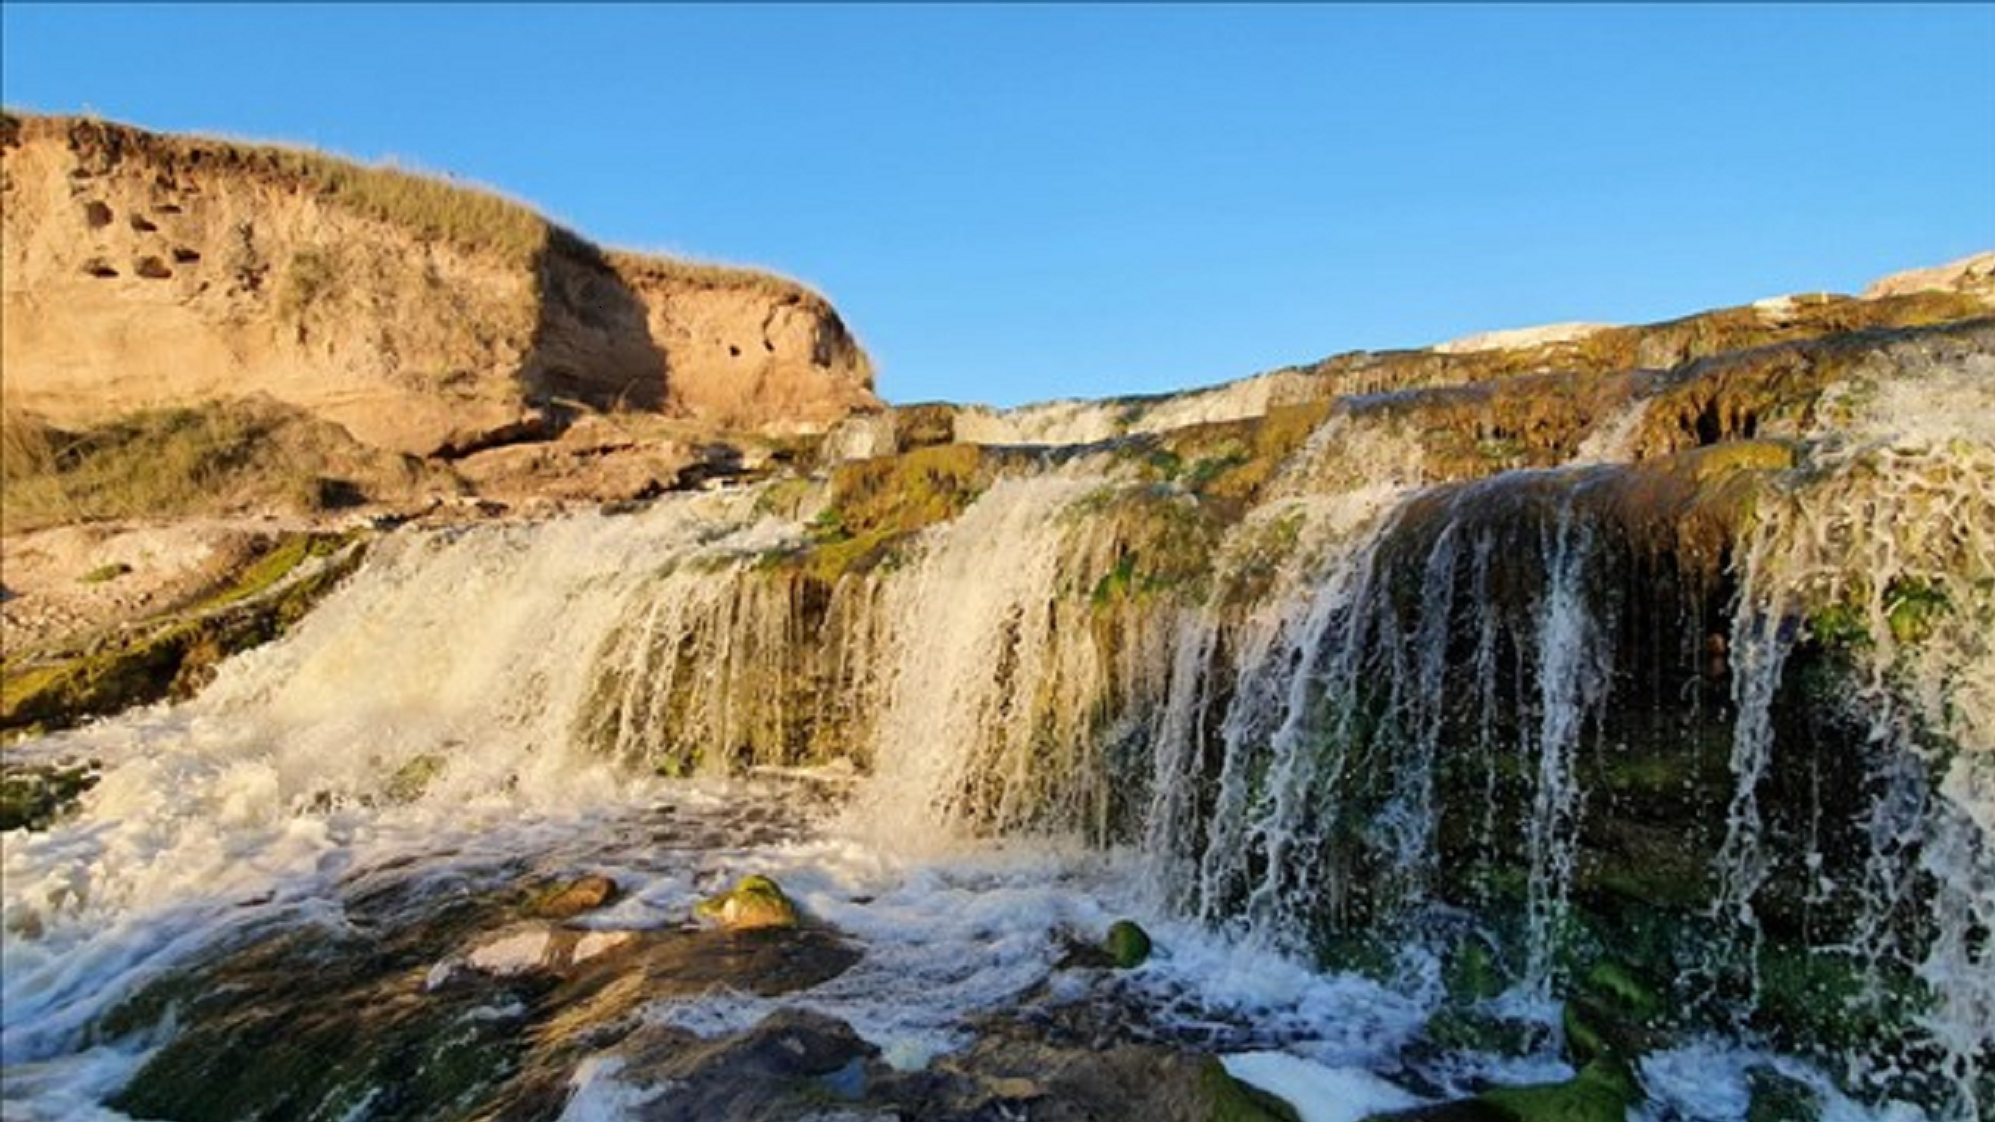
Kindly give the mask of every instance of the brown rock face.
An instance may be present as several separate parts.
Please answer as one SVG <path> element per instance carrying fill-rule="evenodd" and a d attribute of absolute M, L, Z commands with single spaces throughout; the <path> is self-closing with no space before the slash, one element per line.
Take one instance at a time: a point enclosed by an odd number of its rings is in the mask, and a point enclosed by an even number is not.
<path fill-rule="evenodd" d="M 511 201 L 456 185 L 294 150 L 152 134 L 123 126 L 69 118 L 9 117 L 0 125 L 4 336 L 5 405 L 65 423 L 90 423 L 143 408 L 261 392 L 342 425 L 366 444 L 413 454 L 454 454 L 556 427 L 579 408 L 650 410 L 741 429 L 808 431 L 877 407 L 868 361 L 827 301 L 800 285 L 765 274 L 599 251 Z"/>

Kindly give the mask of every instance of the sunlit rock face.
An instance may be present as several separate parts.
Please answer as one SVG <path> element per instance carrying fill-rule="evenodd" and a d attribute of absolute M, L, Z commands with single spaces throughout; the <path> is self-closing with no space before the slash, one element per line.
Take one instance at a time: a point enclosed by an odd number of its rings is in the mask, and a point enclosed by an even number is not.
<path fill-rule="evenodd" d="M 600 250 L 515 202 L 452 182 L 355 164 L 307 151 L 159 134 L 91 119 L 8 115 L 0 139 L 6 172 L 4 272 L 6 404 L 65 425 L 92 424 L 147 408 L 262 394 L 341 427 L 365 446 L 416 455 L 450 455 L 557 431 L 577 409 L 666 413 L 736 430 L 818 431 L 854 412 L 877 409 L 870 362 L 828 302 L 802 285 L 766 274 Z"/>

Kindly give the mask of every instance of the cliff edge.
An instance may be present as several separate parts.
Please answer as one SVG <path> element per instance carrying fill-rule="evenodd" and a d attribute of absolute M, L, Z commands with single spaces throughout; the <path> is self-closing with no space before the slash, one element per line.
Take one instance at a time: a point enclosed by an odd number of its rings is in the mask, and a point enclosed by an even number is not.
<path fill-rule="evenodd" d="M 449 457 L 526 436 L 549 436 L 589 409 L 655 413 L 720 428 L 775 433 L 814 432 L 852 413 L 878 409 L 869 360 L 826 299 L 800 284 L 763 273 L 601 250 L 521 205 L 473 188 L 302 150 L 156 133 L 88 118 L 8 115 L 0 124 L 0 213 L 5 216 L 0 275 L 5 406 L 64 426 L 89 425 L 158 406 L 264 396 L 340 426 L 363 444 L 395 453 Z"/>

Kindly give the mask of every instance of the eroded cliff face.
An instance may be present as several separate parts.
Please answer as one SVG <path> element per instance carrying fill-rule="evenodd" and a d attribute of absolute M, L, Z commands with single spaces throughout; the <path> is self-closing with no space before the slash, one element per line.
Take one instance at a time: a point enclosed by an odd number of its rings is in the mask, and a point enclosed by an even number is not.
<path fill-rule="evenodd" d="M 525 435 L 553 432 L 579 409 L 635 408 L 743 430 L 808 431 L 877 406 L 868 360 L 826 300 L 798 284 L 764 274 L 600 251 L 517 204 L 453 184 L 295 151 L 157 134 L 87 119 L 9 117 L 3 127 L 4 273 L 6 404 L 62 424 L 85 424 L 156 406 L 262 393 L 344 427 L 363 443 L 403 453 L 451 455 Z"/>

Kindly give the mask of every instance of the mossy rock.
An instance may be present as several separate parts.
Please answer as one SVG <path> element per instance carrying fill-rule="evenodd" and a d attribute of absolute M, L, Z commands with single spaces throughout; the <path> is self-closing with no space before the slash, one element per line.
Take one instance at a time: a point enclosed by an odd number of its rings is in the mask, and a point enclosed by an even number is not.
<path fill-rule="evenodd" d="M 702 901 L 694 908 L 697 916 L 730 931 L 796 927 L 800 922 L 799 910 L 775 881 L 765 876 L 750 875 L 742 878 L 729 890 Z"/>
<path fill-rule="evenodd" d="M 1234 1078 L 1218 1058 L 1207 1058 L 1199 1073 L 1199 1087 L 1205 1100 L 1206 1116 L 1211 1122 L 1300 1122 L 1300 1116 L 1293 1107 L 1278 1097 Z"/>
<path fill-rule="evenodd" d="M 1750 1097 L 1745 1122 L 1819 1122 L 1823 1111 L 1822 1097 L 1813 1089 L 1769 1067 L 1754 1067 L 1746 1073 Z"/>
<path fill-rule="evenodd" d="M 1931 1007 L 1931 994 L 1922 981 L 1904 970 L 1883 972 L 1874 982 L 1866 978 L 1863 965 L 1851 958 L 1808 948 L 1771 944 L 1762 949 L 1758 967 L 1759 988 L 1752 1023 L 1770 1035 L 1777 1044 L 1788 1047 L 1816 1047 L 1839 1051 L 1868 1047 L 1880 1041 L 1903 1040 L 1913 1019 Z"/>
<path fill-rule="evenodd" d="M 1661 1019 L 1665 1011 L 1664 1001 L 1654 988 L 1631 968 L 1622 963 L 1606 960 L 1595 964 L 1581 981 L 1580 989 L 1616 1012 L 1645 1024 L 1653 1024 Z"/>
<path fill-rule="evenodd" d="M 1153 948 L 1149 935 L 1142 927 L 1133 921 L 1125 919 L 1116 921 L 1109 927 L 1102 946 L 1116 969 L 1130 969 L 1140 965 L 1149 958 Z"/>
<path fill-rule="evenodd" d="M 90 584 L 104 583 L 129 574 L 133 571 L 129 564 L 122 562 L 112 562 L 94 568 L 78 578 L 79 583 Z"/>
<path fill-rule="evenodd" d="M 1423 1031 L 1425 1039 L 1437 1047 L 1450 1051 L 1471 1051 L 1515 1057 L 1532 1054 L 1547 1043 L 1549 1029 L 1536 1021 L 1503 1017 L 1485 1010 L 1444 1007 L 1430 1017 Z"/>
<path fill-rule="evenodd" d="M 1443 965 L 1443 983 L 1451 1000 L 1462 1003 L 1492 999 L 1503 992 L 1505 981 L 1495 953 L 1480 940 L 1470 940 L 1457 945 L 1447 956 Z"/>
<path fill-rule="evenodd" d="M 613 903 L 620 896 L 620 887 L 614 879 L 598 874 L 591 874 L 549 887 L 531 898 L 526 907 L 528 914 L 538 918 L 559 920 L 568 919 Z"/>
<path fill-rule="evenodd" d="M 1605 960 L 1594 963 L 1583 976 L 1561 1013 L 1569 1058 L 1577 1066 L 1605 1060 L 1632 1064 L 1662 1044 L 1661 1026 L 1667 1008 L 1658 993 L 1633 969 L 1620 962 Z"/>
<path fill-rule="evenodd" d="M 445 761 L 441 756 L 430 753 L 422 753 L 411 758 L 397 769 L 388 779 L 385 789 L 385 796 L 391 803 L 406 804 L 419 799 L 444 769 Z"/>
<path fill-rule="evenodd" d="M 0 831 L 22 829 L 32 831 L 45 829 L 75 806 L 84 794 L 100 780 L 98 765 L 94 761 L 85 763 L 26 764 L 8 767 L 0 773 Z"/>
<path fill-rule="evenodd" d="M 1575 1078 L 1558 1083 L 1491 1089 L 1476 1097 L 1510 1122 L 1626 1122 L 1629 1110 L 1641 1100 L 1638 1085 L 1630 1069 L 1616 1062 L 1597 1060 L 1586 1065 Z"/>

